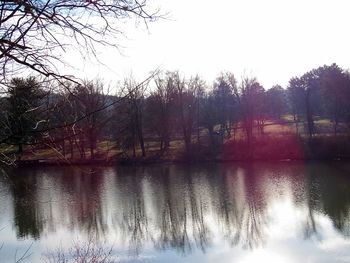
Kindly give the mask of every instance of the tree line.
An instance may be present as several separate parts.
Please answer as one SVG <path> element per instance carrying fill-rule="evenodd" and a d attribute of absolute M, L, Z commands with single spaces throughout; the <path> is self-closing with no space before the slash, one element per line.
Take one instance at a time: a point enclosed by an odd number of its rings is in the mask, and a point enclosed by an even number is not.
<path fill-rule="evenodd" d="M 95 159 L 102 158 L 110 148 L 100 147 L 101 143 L 109 144 L 128 157 L 147 156 L 150 145 L 158 149 L 157 154 L 161 155 L 167 152 L 172 141 L 182 146 L 186 156 L 198 150 L 198 145 L 208 145 L 215 153 L 227 138 L 234 140 L 244 140 L 250 145 L 257 136 L 263 136 L 267 123 L 292 123 L 295 127 L 295 133 L 303 137 L 312 138 L 321 134 L 334 135 L 349 134 L 350 126 L 350 73 L 335 64 L 314 69 L 298 77 L 291 78 L 286 88 L 277 85 L 266 90 L 255 77 L 243 77 L 239 80 L 232 72 L 222 72 L 210 86 L 199 75 L 187 78 L 177 71 L 156 73 L 140 84 L 131 76 L 118 85 L 117 93 L 111 94 L 101 80 L 86 81 L 81 84 L 43 81 L 36 77 L 14 78 L 8 83 L 5 95 L 1 97 L 1 118 L 0 140 L 2 152 L 2 161 L 7 162 L 21 159 L 24 149 L 50 149 L 63 158 L 80 159 Z M 321 119 L 329 120 L 332 130 L 323 131 L 315 122 Z"/>

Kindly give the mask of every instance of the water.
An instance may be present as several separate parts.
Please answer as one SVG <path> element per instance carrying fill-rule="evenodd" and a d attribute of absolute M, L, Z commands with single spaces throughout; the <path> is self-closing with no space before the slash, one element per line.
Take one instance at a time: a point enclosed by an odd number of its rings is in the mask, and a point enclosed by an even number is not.
<path fill-rule="evenodd" d="M 75 247 L 91 244 L 109 249 L 117 262 L 288 262 L 350 262 L 350 165 L 345 163 L 322 164 L 318 163 L 281 163 L 277 164 L 261 163 L 248 164 L 210 164 L 194 166 L 162 165 L 142 167 L 120 167 L 116 168 L 96 167 L 56 167 L 15 169 L 0 177 L 0 263 L 13 263 L 25 254 L 26 258 L 22 262 L 50 262 L 49 258 L 57 254 L 59 250 L 64 253 Z"/>

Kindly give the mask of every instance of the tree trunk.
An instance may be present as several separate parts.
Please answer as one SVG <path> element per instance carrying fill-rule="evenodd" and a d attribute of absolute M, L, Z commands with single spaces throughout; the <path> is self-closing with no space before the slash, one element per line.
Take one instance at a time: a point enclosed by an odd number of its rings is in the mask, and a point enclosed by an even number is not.
<path fill-rule="evenodd" d="M 211 144 L 211 145 L 213 148 L 215 144 L 214 139 L 214 135 L 213 126 L 209 126 L 207 127 L 208 131 Z"/>
<path fill-rule="evenodd" d="M 307 120 L 308 128 L 309 138 L 312 138 L 314 131 L 314 126 L 312 113 L 311 109 L 310 100 L 310 89 L 307 89 L 306 100 L 306 108 Z"/>
<path fill-rule="evenodd" d="M 90 159 L 93 159 L 94 157 L 94 148 L 91 142 L 90 145 Z"/>
<path fill-rule="evenodd" d="M 146 155 L 145 147 L 144 145 L 144 141 L 142 133 L 142 131 L 139 135 L 140 145 L 142 153 L 142 157 L 145 157 Z"/>
<path fill-rule="evenodd" d="M 187 127 L 184 114 L 183 105 L 181 105 L 181 118 L 183 134 L 185 145 L 186 153 L 188 154 L 190 152 L 191 142 L 191 132 L 187 129 L 188 125 Z"/>
<path fill-rule="evenodd" d="M 136 158 L 136 154 L 135 141 L 133 141 L 133 158 Z"/>
<path fill-rule="evenodd" d="M 167 131 L 165 136 L 164 137 L 164 149 L 168 149 L 170 145 L 170 136 L 168 131 Z"/>
<path fill-rule="evenodd" d="M 23 146 L 20 142 L 20 144 L 18 144 L 17 159 L 19 161 L 21 161 L 21 159 L 23 151 Z"/>
<path fill-rule="evenodd" d="M 334 122 L 334 136 L 337 136 L 337 134 L 338 128 L 337 130 L 338 126 L 338 122 L 336 119 Z"/>
<path fill-rule="evenodd" d="M 160 141 L 160 152 L 164 151 L 163 150 L 163 138 L 161 138 Z"/>
<path fill-rule="evenodd" d="M 236 139 L 236 125 L 234 125 L 233 130 L 233 140 L 235 143 Z"/>
<path fill-rule="evenodd" d="M 66 155 L 65 143 L 65 139 L 63 139 L 62 142 L 62 154 L 64 158 Z"/>
<path fill-rule="evenodd" d="M 297 135 L 299 135 L 298 124 L 298 120 L 296 119 L 296 115 L 297 114 L 293 113 L 293 120 L 295 124 L 296 132 Z"/>
<path fill-rule="evenodd" d="M 138 128 L 138 135 L 141 149 L 142 153 L 142 156 L 145 157 L 146 155 L 145 147 L 144 144 L 144 140 L 143 136 L 142 127 L 141 128 L 139 123 Z"/>
<path fill-rule="evenodd" d="M 70 158 L 73 159 L 74 157 L 74 147 L 72 139 L 70 137 L 69 141 L 70 151 Z"/>

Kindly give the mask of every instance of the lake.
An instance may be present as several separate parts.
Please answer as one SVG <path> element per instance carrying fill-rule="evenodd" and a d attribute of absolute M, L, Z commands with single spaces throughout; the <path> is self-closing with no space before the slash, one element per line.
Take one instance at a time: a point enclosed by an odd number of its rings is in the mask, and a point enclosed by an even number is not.
<path fill-rule="evenodd" d="M 118 262 L 314 262 L 350 262 L 350 164 L 341 162 L 325 163 L 286 162 L 282 163 L 259 163 L 209 164 L 188 166 L 176 165 L 154 165 L 141 167 L 40 167 L 11 169 L 0 176 L 0 247 L 0 263 L 13 263 L 19 260 L 26 263 L 53 262 L 53 258 L 60 254 L 69 258 L 80 247 L 90 246 L 107 251 Z"/>

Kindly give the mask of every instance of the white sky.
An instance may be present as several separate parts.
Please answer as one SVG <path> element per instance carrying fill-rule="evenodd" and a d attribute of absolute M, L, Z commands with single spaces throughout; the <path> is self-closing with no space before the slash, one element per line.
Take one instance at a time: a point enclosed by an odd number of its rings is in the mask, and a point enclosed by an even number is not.
<path fill-rule="evenodd" d="M 227 70 L 233 72 L 239 80 L 242 75 L 255 76 L 265 88 L 269 88 L 274 84 L 286 85 L 291 77 L 300 75 L 313 68 L 327 64 L 335 63 L 346 69 L 350 69 L 350 36 L 349 32 L 350 18 L 350 0 L 218 0 L 214 1 L 200 0 L 152 0 L 151 5 L 160 6 L 163 12 L 168 11 L 170 19 L 162 20 L 149 24 L 148 31 L 141 23 L 135 31 L 133 21 L 128 25 L 126 34 L 129 39 L 120 41 L 124 46 L 123 55 L 114 50 L 106 49 L 99 50 L 99 57 L 108 67 L 97 65 L 86 64 L 80 76 L 90 78 L 98 76 L 107 81 L 121 79 L 132 72 L 137 78 L 142 79 L 146 77 L 149 71 L 159 67 L 165 70 L 178 70 L 188 76 L 198 73 L 210 85 L 220 71 Z"/>

